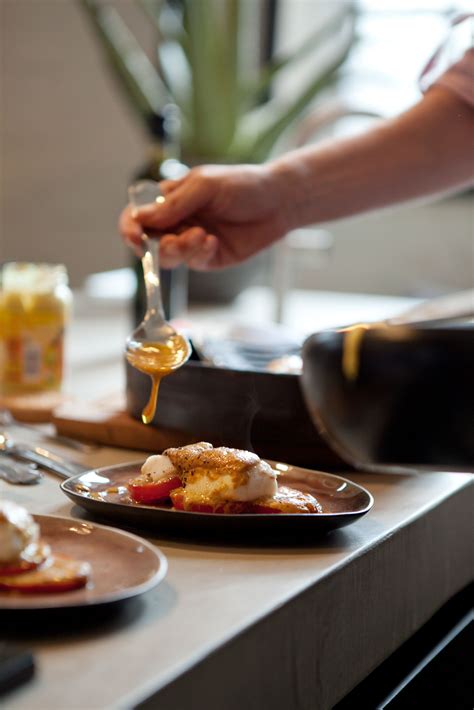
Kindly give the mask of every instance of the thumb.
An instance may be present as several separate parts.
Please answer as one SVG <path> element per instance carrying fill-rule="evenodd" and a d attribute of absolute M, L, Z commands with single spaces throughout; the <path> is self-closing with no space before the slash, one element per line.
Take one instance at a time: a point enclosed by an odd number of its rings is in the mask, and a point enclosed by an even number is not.
<path fill-rule="evenodd" d="M 188 219 L 197 211 L 205 206 L 210 199 L 210 195 L 201 182 L 185 181 L 163 197 L 163 200 L 158 203 L 143 206 L 137 209 L 134 218 L 144 226 L 151 227 L 158 229 L 165 229 Z"/>

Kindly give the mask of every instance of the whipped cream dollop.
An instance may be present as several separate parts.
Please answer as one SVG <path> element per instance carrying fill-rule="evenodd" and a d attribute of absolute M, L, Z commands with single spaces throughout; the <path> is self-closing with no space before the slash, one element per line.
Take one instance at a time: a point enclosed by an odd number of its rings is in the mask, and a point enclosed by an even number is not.
<path fill-rule="evenodd" d="M 13 562 L 19 559 L 23 553 L 27 552 L 32 546 L 38 545 L 39 535 L 39 527 L 32 517 L 26 509 L 12 502 L 0 500 L 0 564 L 4 564 Z"/>
<path fill-rule="evenodd" d="M 178 471 L 172 463 L 169 457 L 165 455 L 153 455 L 148 457 L 141 468 L 140 479 L 141 479 L 151 482 L 156 482 L 163 479 L 168 479 L 174 476 L 178 475 Z"/>

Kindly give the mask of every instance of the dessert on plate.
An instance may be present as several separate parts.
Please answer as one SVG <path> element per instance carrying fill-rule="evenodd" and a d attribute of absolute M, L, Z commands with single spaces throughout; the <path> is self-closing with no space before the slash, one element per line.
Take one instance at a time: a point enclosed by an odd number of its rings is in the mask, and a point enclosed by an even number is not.
<path fill-rule="evenodd" d="M 322 513 L 321 505 L 314 496 L 279 484 L 277 479 L 278 473 L 266 462 L 261 460 L 255 453 L 226 447 L 213 447 L 209 442 L 201 442 L 181 447 L 168 449 L 161 455 L 150 456 L 143 465 L 139 476 L 128 482 L 128 489 L 131 497 L 136 503 L 155 504 L 170 500 L 176 510 L 196 512 L 242 514 L 261 513 L 275 514 L 282 513 L 299 513 L 307 514 Z"/>
<path fill-rule="evenodd" d="M 10 501 L 0 500 L 0 592 L 37 593 L 50 593 L 65 592 L 85 586 L 89 580 L 91 569 L 89 564 L 52 553 L 50 546 L 41 540 L 39 526 L 26 509 Z"/>

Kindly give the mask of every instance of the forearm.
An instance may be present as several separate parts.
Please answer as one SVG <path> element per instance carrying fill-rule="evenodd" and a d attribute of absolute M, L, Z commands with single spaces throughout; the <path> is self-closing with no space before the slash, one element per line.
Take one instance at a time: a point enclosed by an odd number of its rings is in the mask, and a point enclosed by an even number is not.
<path fill-rule="evenodd" d="M 474 178 L 474 110 L 446 90 L 433 88 L 420 102 L 401 116 L 383 123 L 363 135 L 292 152 L 268 164 L 289 216 L 289 228 L 337 219 L 425 196 L 439 194 L 471 184 Z"/>

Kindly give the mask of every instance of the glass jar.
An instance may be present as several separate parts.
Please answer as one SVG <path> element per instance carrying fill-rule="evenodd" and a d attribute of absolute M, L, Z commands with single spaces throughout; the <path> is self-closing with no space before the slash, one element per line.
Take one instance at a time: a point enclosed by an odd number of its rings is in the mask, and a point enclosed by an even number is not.
<path fill-rule="evenodd" d="M 8 395 L 27 394 L 48 391 L 58 391 L 61 387 L 63 376 L 64 346 L 64 331 L 69 319 L 72 297 L 68 284 L 67 272 L 64 265 L 11 262 L 4 265 L 1 272 L 0 307 L 0 394 Z"/>

